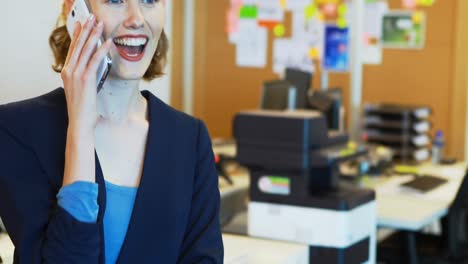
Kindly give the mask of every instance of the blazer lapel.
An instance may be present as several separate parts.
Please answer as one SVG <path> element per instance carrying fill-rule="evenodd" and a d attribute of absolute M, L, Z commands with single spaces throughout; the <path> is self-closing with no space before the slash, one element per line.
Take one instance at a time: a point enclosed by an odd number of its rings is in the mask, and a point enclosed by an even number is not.
<path fill-rule="evenodd" d="M 119 256 L 118 263 L 146 263 L 148 259 L 158 259 L 158 256 L 167 256 L 170 252 L 173 246 L 170 241 L 173 240 L 174 233 L 176 229 L 175 212 L 174 204 L 173 204 L 176 187 L 172 177 L 173 171 L 171 168 L 172 160 L 174 156 L 173 150 L 170 145 L 174 136 L 174 122 L 163 102 L 162 102 L 147 91 L 142 91 L 143 95 L 148 99 L 149 115 L 149 129 L 142 175 L 126 237 Z"/>

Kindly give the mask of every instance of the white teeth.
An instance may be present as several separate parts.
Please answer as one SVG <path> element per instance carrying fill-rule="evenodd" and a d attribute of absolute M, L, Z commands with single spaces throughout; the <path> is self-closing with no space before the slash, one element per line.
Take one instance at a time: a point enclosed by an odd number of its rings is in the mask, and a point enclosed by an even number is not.
<path fill-rule="evenodd" d="M 147 41 L 147 39 L 145 38 L 117 38 L 113 40 L 119 45 L 132 46 L 138 46 L 145 45 Z"/>

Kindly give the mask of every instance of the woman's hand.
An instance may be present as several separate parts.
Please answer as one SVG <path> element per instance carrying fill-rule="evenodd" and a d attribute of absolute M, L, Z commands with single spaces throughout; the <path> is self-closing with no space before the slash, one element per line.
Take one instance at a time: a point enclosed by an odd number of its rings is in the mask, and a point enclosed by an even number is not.
<path fill-rule="evenodd" d="M 102 22 L 96 24 L 96 17 L 92 15 L 82 27 L 79 22 L 75 25 L 75 29 L 64 66 L 61 75 L 64 85 L 67 103 L 69 120 L 69 128 L 75 135 L 84 136 L 94 136 L 94 131 L 97 121 L 96 100 L 97 88 L 96 84 L 97 82 L 96 78 L 98 67 L 100 63 L 108 52 L 113 42 L 109 39 L 103 45 L 96 50 L 97 43 L 103 32 L 103 26 Z"/>
<path fill-rule="evenodd" d="M 64 66 L 61 73 L 66 96 L 68 116 L 69 124 L 68 122 L 67 140 L 65 154 L 65 169 L 64 173 L 63 186 L 79 181 L 95 182 L 95 148 L 94 133 L 98 118 L 96 105 L 97 83 L 96 77 L 99 64 L 108 52 L 113 42 L 109 39 L 103 45 L 96 50 L 97 43 L 103 31 L 103 26 L 102 22 L 97 24 L 93 14 L 83 27 L 77 22 Z"/>

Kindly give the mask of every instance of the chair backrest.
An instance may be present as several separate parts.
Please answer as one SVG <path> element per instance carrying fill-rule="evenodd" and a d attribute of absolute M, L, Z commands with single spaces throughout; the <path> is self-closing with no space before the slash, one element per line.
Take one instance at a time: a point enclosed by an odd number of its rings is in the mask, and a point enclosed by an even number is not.
<path fill-rule="evenodd" d="M 468 257 L 468 170 L 467 170 L 458 191 L 456 196 L 449 210 L 447 218 L 447 227 L 448 231 L 447 236 L 448 248 L 450 256 L 457 258 L 464 257 Z"/>

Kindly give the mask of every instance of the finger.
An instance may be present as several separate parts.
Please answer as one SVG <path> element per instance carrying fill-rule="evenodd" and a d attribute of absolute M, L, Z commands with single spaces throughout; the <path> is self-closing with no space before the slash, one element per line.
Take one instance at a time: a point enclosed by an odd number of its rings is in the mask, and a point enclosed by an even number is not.
<path fill-rule="evenodd" d="M 99 47 L 92 57 L 85 72 L 85 74 L 96 74 L 99 66 L 101 62 L 105 57 L 108 53 L 110 49 L 113 45 L 112 39 L 109 39 L 105 41 L 101 47 Z"/>
<path fill-rule="evenodd" d="M 81 24 L 77 21 L 74 26 L 74 32 L 72 38 L 71 36 L 71 41 L 68 49 L 67 56 L 65 61 L 64 66 L 67 66 L 68 64 L 73 50 L 76 45 L 77 39 L 81 31 Z"/>
<path fill-rule="evenodd" d="M 76 64 L 80 56 L 82 49 L 88 38 L 94 26 L 95 22 L 95 16 L 91 15 L 88 19 L 84 26 L 84 27 L 81 31 L 73 50 L 72 53 L 69 63 L 70 66 L 74 67 Z"/>
<path fill-rule="evenodd" d="M 81 72 L 81 71 L 85 69 L 89 62 L 90 58 L 95 51 L 97 46 L 98 41 L 102 34 L 103 28 L 103 24 L 104 23 L 100 22 L 99 23 L 93 30 L 82 50 L 81 55 L 77 64 L 76 69 L 76 70 Z"/>

